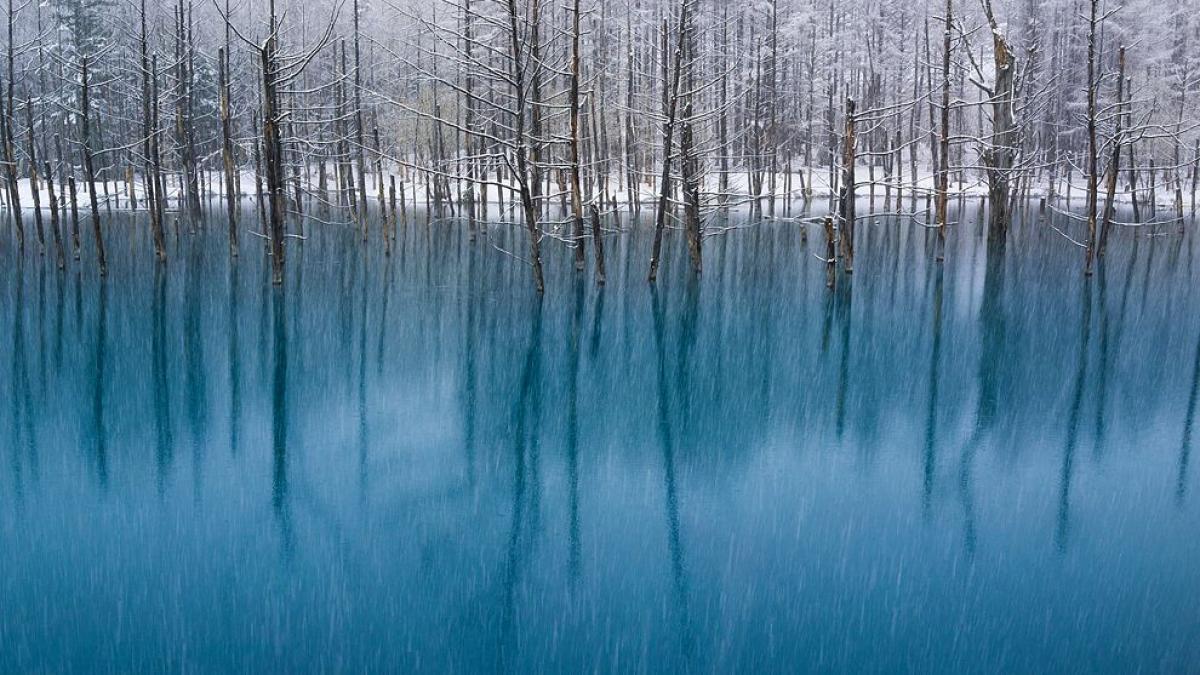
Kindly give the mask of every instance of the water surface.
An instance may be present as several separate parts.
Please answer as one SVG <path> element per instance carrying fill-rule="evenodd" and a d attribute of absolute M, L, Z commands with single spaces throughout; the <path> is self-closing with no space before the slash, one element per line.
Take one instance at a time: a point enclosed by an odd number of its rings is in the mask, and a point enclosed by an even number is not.
<path fill-rule="evenodd" d="M 1198 672 L 1200 661 L 1200 509 L 1191 455 L 1200 357 L 1200 310 L 1192 234 L 1119 230 L 1097 275 L 1081 275 L 1082 251 L 1029 214 L 1004 241 L 987 240 L 978 202 L 960 203 L 944 266 L 934 263 L 927 230 L 886 220 L 863 222 L 855 274 L 827 291 L 818 246 L 791 223 L 746 227 L 707 239 L 704 277 L 689 282 L 682 236 L 672 231 L 658 287 L 644 283 L 650 241 L 644 229 L 608 237 L 609 285 L 602 291 L 574 273 L 563 245 L 547 240 L 547 295 L 538 302 L 524 265 L 502 251 L 523 251 L 520 229 L 497 224 L 473 244 L 458 224 L 409 225 L 391 258 L 342 228 L 310 226 L 308 241 L 291 243 L 285 285 L 272 289 L 261 240 L 246 236 L 236 265 L 228 261 L 222 223 L 171 241 L 167 265 L 153 264 L 144 222 L 110 224 L 110 276 L 101 284 L 88 257 L 62 274 L 47 259 L 0 257 L 0 671 L 349 671 Z"/>

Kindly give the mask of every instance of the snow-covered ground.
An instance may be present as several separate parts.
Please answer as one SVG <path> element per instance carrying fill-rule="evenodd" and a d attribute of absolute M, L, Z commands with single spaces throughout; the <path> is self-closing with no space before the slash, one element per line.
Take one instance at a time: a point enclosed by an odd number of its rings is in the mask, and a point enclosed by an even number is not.
<path fill-rule="evenodd" d="M 831 195 L 828 167 L 815 167 L 810 171 L 799 167 L 790 174 L 791 198 L 803 198 L 801 185 L 811 180 L 811 198 L 824 199 Z M 743 171 L 729 173 L 728 202 L 733 205 L 744 204 L 749 198 L 750 175 Z M 395 173 L 398 199 L 403 192 L 406 204 L 426 204 L 425 180 L 403 180 Z M 954 196 L 987 196 L 987 186 L 983 177 L 958 182 L 954 173 L 948 191 Z M 129 208 L 129 188 L 124 180 L 107 182 L 108 201 L 115 208 Z M 1071 185 L 1061 177 L 1054 192 L 1061 200 L 1069 196 L 1075 201 L 1086 195 L 1086 185 L 1077 178 Z M 506 203 L 513 188 L 511 181 L 497 181 L 491 175 L 486 194 L 490 203 L 498 203 L 502 193 Z M 935 186 L 934 176 L 929 167 L 920 167 L 915 188 L 923 195 L 933 193 Z M 868 167 L 864 165 L 856 169 L 859 198 L 870 196 L 872 186 Z M 615 173 L 609 178 L 607 190 L 621 205 L 629 201 L 628 190 L 619 188 L 620 182 Z M 1156 195 L 1159 208 L 1172 208 L 1175 201 L 1172 186 L 1159 184 Z M 33 192 L 28 177 L 18 181 L 22 209 L 33 209 Z M 249 199 L 255 195 L 255 177 L 253 171 L 243 171 L 240 176 L 241 192 Z M 656 185 L 642 182 L 638 189 L 642 204 L 653 203 L 658 197 Z M 76 201 L 80 210 L 89 208 L 87 185 L 76 177 Z M 788 198 L 788 175 L 781 173 L 776 176 L 774 196 L 779 199 Z M 202 179 L 217 194 L 224 180 L 220 172 L 204 172 Z M 178 175 L 167 176 L 168 204 L 180 195 Z M 706 176 L 705 189 L 714 199 L 719 189 L 719 177 L 715 171 Z M 141 176 L 135 176 L 133 192 L 140 208 L 144 207 L 145 191 Z M 887 189 L 882 171 L 876 167 L 874 193 L 880 200 Z M 39 181 L 41 209 L 49 211 L 49 191 L 43 176 Z M 378 201 L 377 180 L 369 172 L 366 189 L 368 199 Z M 1034 184 L 1029 193 L 1038 198 L 1049 194 L 1048 183 Z M 911 196 L 913 182 L 907 174 L 898 188 L 904 195 Z M 1118 203 L 1129 203 L 1130 197 L 1125 185 L 1120 185 L 1116 197 Z M 315 193 L 317 176 L 315 167 L 306 178 L 306 188 Z M 61 205 L 69 203 L 67 194 L 56 181 L 54 191 Z M 771 198 L 770 177 L 765 175 L 761 199 Z M 98 199 L 102 206 L 106 206 L 104 182 L 97 184 Z M 1190 185 L 1185 187 L 1185 208 L 1190 209 Z M 1148 191 L 1143 185 L 1138 195 L 1143 204 L 1148 198 Z M 0 202 L 8 207 L 8 193 L 4 188 L 0 193 Z M 451 180 L 451 198 L 459 197 L 456 182 Z M 327 182 L 332 186 L 334 181 L 331 171 Z M 552 190 L 557 191 L 557 184 L 552 180 Z M 552 199 L 557 199 L 557 192 L 552 192 Z M 476 200 L 482 192 L 476 189 Z"/>

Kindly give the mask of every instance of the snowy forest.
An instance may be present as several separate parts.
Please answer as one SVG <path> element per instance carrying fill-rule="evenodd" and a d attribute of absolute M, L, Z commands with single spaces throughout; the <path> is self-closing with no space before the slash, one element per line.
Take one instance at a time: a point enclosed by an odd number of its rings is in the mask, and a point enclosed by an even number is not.
<path fill-rule="evenodd" d="M 684 232 L 692 270 L 701 272 L 705 239 L 725 232 L 712 214 L 745 207 L 758 219 L 797 222 L 825 239 L 827 264 L 853 271 L 856 221 L 884 212 L 937 232 L 939 258 L 954 227 L 946 203 L 955 194 L 987 198 L 989 229 L 1003 233 L 1015 209 L 1030 207 L 1059 215 L 1056 231 L 1080 249 L 1080 270 L 1091 273 L 1113 227 L 1184 228 L 1200 182 L 1200 24 L 1190 3 L 1149 0 L 750 0 L 276 0 L 242 3 L 218 0 L 7 0 L 2 92 L 3 195 L 12 255 L 44 255 L 62 268 L 73 258 L 105 272 L 106 221 L 119 209 L 141 213 L 158 260 L 168 260 L 167 240 L 202 227 L 227 226 L 231 256 L 246 236 L 264 239 L 279 284 L 288 245 L 303 243 L 307 227 L 359 228 L 364 244 L 390 251 L 395 237 L 421 211 L 476 233 L 487 220 L 508 219 L 526 230 L 524 250 L 506 251 L 530 269 L 534 288 L 543 289 L 542 257 L 569 254 L 579 270 L 593 257 L 596 282 L 604 281 L 603 241 L 637 213 L 655 231 L 647 276 L 656 278 L 664 229 Z"/>

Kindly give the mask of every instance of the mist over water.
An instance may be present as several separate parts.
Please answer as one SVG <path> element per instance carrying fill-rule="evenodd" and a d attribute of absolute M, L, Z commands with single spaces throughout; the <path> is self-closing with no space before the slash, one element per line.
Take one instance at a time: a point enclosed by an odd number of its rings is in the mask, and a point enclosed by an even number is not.
<path fill-rule="evenodd" d="M 933 231 L 885 218 L 861 221 L 854 273 L 827 290 L 820 228 L 751 223 L 735 211 L 724 234 L 706 239 L 704 276 L 692 280 L 682 231 L 669 232 L 659 283 L 645 283 L 651 234 L 646 224 L 607 238 L 608 285 L 599 290 L 562 245 L 546 238 L 547 291 L 539 302 L 524 264 L 522 227 L 495 223 L 473 244 L 461 223 L 409 223 L 390 258 L 349 229 L 309 225 L 306 241 L 289 241 L 285 283 L 273 289 L 262 240 L 244 236 L 238 261 L 228 260 L 224 220 L 169 241 L 168 263 L 155 265 L 145 222 L 110 221 L 108 280 L 101 284 L 88 253 L 60 273 L 50 260 L 0 250 L 0 615 L 0 671 L 306 671 L 1189 672 L 1200 662 L 1200 494 L 1192 450 L 1200 373 L 1200 308 L 1194 230 L 1117 228 L 1094 277 L 1083 276 L 1083 251 L 1027 212 L 1003 241 L 989 241 L 979 200 L 957 201 L 944 265 L 933 262 Z"/>

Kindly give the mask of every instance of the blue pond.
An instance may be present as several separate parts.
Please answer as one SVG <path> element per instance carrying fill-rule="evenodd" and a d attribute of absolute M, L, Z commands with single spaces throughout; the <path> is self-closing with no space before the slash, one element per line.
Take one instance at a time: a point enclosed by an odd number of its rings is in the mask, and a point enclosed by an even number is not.
<path fill-rule="evenodd" d="M 1096 275 L 1082 276 L 1082 251 L 1030 212 L 1001 240 L 988 241 L 978 200 L 959 202 L 944 264 L 934 263 L 930 231 L 882 218 L 861 224 L 855 273 L 826 289 L 820 229 L 731 219 L 724 234 L 707 238 L 703 278 L 692 282 L 681 233 L 671 231 L 658 287 L 647 285 L 648 227 L 608 236 L 608 287 L 575 273 L 563 244 L 547 238 L 547 294 L 538 302 L 524 264 L 521 229 L 497 223 L 473 244 L 460 224 L 411 222 L 390 258 L 345 228 L 310 226 L 307 240 L 290 240 L 285 284 L 272 289 L 261 239 L 246 236 L 236 264 L 228 259 L 223 223 L 170 239 L 167 265 L 154 264 L 144 221 L 109 220 L 110 275 L 101 284 L 89 253 L 60 273 L 48 258 L 0 252 L 0 671 L 125 672 L 1200 672 L 1200 486 L 1192 450 L 1200 368 L 1200 283 L 1193 229 L 1118 230 Z"/>

